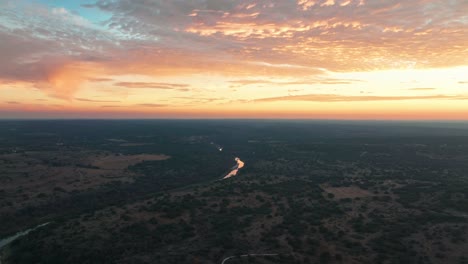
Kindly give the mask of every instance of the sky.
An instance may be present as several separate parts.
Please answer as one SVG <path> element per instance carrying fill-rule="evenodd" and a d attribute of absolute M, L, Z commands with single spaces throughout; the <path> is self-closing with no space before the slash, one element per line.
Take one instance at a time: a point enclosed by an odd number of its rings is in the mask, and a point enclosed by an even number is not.
<path fill-rule="evenodd" d="M 468 120 L 468 0 L 170 0 L 1 0 L 0 8 L 0 118 L 268 118 Z"/>

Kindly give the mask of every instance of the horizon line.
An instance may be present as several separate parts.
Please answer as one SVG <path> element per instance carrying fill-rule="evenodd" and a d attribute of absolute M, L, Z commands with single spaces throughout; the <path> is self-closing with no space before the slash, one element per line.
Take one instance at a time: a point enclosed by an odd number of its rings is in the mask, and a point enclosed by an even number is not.
<path fill-rule="evenodd" d="M 280 118 L 282 117 L 274 118 L 261 118 L 229 117 L 223 118 L 215 117 L 211 118 L 207 117 L 201 118 L 196 118 L 156 117 L 147 118 L 143 117 L 139 118 L 127 118 L 111 117 L 103 118 L 81 117 L 77 118 L 59 117 L 51 117 L 45 118 L 39 117 L 35 118 L 21 117 L 14 117 L 10 118 L 6 117 L 0 117 L 0 121 L 87 121 L 133 121 L 131 120 L 139 121 L 189 121 L 330 121 L 341 122 L 339 121 L 348 122 L 418 122 L 427 123 L 434 122 L 441 123 L 439 122 L 454 123 L 468 123 L 468 119 L 351 119 L 329 118 Z"/>

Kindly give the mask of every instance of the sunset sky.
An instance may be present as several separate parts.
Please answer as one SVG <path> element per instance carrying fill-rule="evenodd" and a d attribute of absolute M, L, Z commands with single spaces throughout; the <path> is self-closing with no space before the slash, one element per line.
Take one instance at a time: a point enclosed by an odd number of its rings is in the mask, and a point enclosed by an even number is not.
<path fill-rule="evenodd" d="M 183 0 L 34 0 L 0 0 L 0 118 L 266 118 L 363 119 L 468 119 L 468 0 Z"/>

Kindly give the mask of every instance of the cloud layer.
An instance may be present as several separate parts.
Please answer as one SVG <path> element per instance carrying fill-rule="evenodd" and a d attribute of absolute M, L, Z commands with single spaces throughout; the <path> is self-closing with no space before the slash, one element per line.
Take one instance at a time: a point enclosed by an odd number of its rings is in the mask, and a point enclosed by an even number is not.
<path fill-rule="evenodd" d="M 375 1 L 367 0 L 232 0 L 228 1 L 212 0 L 152 0 L 106 0 L 84 1 L 81 7 L 103 15 L 100 19 L 88 17 L 63 7 L 41 5 L 34 1 L 17 1 L 7 0 L 0 3 L 0 85 L 17 83 L 39 89 L 51 97 L 74 101 L 91 102 L 91 99 L 76 99 L 75 95 L 85 83 L 124 89 L 149 89 L 182 92 L 192 92 L 196 87 L 186 82 L 171 82 L 164 79 L 168 76 L 194 75 L 223 76 L 230 79 L 225 82 L 233 88 L 263 85 L 276 87 L 295 85 L 356 85 L 361 80 L 330 78 L 326 75 L 331 72 L 338 73 L 414 68 L 418 69 L 452 67 L 468 65 L 468 0 L 416 0 L 412 1 L 396 0 Z M 338 101 L 397 100 L 420 99 L 451 99 L 434 96 L 409 97 L 401 96 L 385 97 L 359 96 L 349 97 L 331 94 L 325 95 L 303 95 L 267 98 L 256 101 L 305 100 L 333 102 Z M 118 78 L 129 75 L 146 76 L 153 81 L 123 80 Z M 433 88 L 414 88 L 405 90 L 429 91 Z M 164 107 L 142 103 L 141 106 Z M 102 102 L 117 102 L 120 100 L 102 100 Z M 212 93 L 200 97 L 213 97 Z"/>
<path fill-rule="evenodd" d="M 304 95 L 298 95 L 275 97 L 264 98 L 253 100 L 256 102 L 265 102 L 288 101 L 299 101 L 322 102 L 353 102 L 376 101 L 392 101 L 415 100 L 426 100 L 430 99 L 445 100 L 467 100 L 468 98 L 467 96 L 463 96 L 457 95 L 458 96 L 444 95 L 438 95 L 416 96 L 348 96 L 332 94 L 308 94 Z"/>

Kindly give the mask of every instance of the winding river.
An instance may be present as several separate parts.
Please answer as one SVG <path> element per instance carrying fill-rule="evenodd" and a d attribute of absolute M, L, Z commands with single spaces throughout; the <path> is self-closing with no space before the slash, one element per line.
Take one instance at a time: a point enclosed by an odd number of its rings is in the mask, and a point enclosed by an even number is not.
<path fill-rule="evenodd" d="M 239 170 L 240 169 L 244 167 L 245 163 L 237 157 L 236 156 L 235 160 L 237 163 L 232 169 L 230 173 L 223 177 L 223 179 L 226 179 L 231 177 L 236 176 Z"/>

